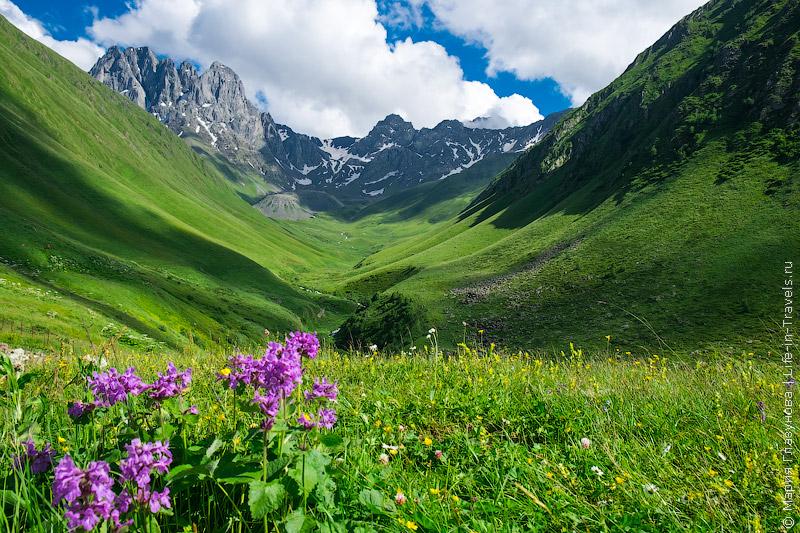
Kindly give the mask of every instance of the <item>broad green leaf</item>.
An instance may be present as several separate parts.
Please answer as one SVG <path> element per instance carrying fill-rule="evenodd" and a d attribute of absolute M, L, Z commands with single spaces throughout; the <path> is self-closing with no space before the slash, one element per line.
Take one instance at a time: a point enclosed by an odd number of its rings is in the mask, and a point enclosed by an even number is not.
<path fill-rule="evenodd" d="M 223 446 L 223 442 L 220 438 L 216 438 L 207 449 L 205 455 L 210 458 L 212 456 Z"/>
<path fill-rule="evenodd" d="M 251 513 L 254 519 L 260 519 L 272 512 L 279 509 L 284 500 L 286 495 L 286 491 L 282 484 L 278 481 L 269 482 L 259 481 L 252 481 L 249 485 L 249 494 L 248 501 Z"/>
<path fill-rule="evenodd" d="M 388 511 L 393 511 L 395 507 L 392 501 L 387 500 L 381 492 L 375 489 L 363 489 L 360 493 L 358 498 L 360 503 L 366 507 L 371 512 L 375 514 L 384 514 Z"/>
<path fill-rule="evenodd" d="M 315 523 L 312 517 L 306 516 L 302 509 L 297 509 L 289 515 L 284 525 L 286 533 L 302 533 L 311 531 Z"/>

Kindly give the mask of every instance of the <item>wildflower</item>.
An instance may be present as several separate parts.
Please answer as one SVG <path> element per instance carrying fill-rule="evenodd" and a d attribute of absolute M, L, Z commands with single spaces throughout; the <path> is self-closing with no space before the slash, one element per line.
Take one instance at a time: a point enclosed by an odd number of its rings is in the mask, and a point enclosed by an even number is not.
<path fill-rule="evenodd" d="M 441 461 L 443 458 L 443 452 L 440 450 L 435 450 L 434 455 L 436 459 Z"/>
<path fill-rule="evenodd" d="M 338 394 L 338 383 L 336 382 L 331 383 L 326 380 L 326 377 L 321 379 L 315 379 L 311 390 L 304 392 L 305 399 L 309 401 L 320 399 L 326 399 L 330 401 L 336 401 Z"/>
<path fill-rule="evenodd" d="M 715 477 L 718 473 L 717 471 L 709 467 L 708 474 L 711 477 Z"/>
<path fill-rule="evenodd" d="M 29 465 L 31 474 L 37 474 L 44 473 L 50 469 L 52 465 L 52 460 L 56 453 L 48 442 L 41 450 L 37 450 L 33 440 L 28 439 L 24 444 L 25 450 L 24 454 L 15 455 L 12 460 L 13 468 L 17 470 L 22 470 L 26 464 Z"/>
<path fill-rule="evenodd" d="M 67 454 L 55 468 L 55 476 L 53 484 L 53 505 L 58 506 L 62 501 L 66 502 L 66 510 L 64 514 L 70 529 L 82 528 L 86 531 L 90 531 L 103 520 L 109 520 L 113 517 L 118 525 L 118 516 L 115 512 L 115 502 L 116 496 L 112 490 L 113 480 L 109 475 L 110 469 L 108 464 L 102 461 L 90 462 L 86 469 L 82 470 L 75 465 L 71 457 Z"/>
<path fill-rule="evenodd" d="M 604 338 L 608 341 L 606 342 L 610 342 L 612 337 L 610 336 L 612 335 L 606 335 Z"/>
<path fill-rule="evenodd" d="M 379 347 L 375 344 L 370 344 L 368 348 L 370 351 L 374 353 L 377 352 L 378 348 Z"/>
<path fill-rule="evenodd" d="M 398 425 L 398 431 L 400 432 L 404 432 L 406 428 L 405 427 L 404 425 Z"/>
<path fill-rule="evenodd" d="M 426 338 L 429 340 L 431 339 L 431 334 L 427 334 Z"/>
<path fill-rule="evenodd" d="M 426 446 L 431 446 L 433 442 L 431 438 L 429 437 L 425 437 L 423 441 L 423 444 Z"/>
<path fill-rule="evenodd" d="M 726 479 L 725 481 L 724 479 L 724 484 L 729 488 L 734 486 L 734 484 L 730 479 Z"/>
<path fill-rule="evenodd" d="M 417 524 L 414 522 L 410 520 L 409 520 L 407 521 L 406 521 L 405 525 L 409 530 L 416 531 L 418 528 Z"/>
<path fill-rule="evenodd" d="M 621 485 L 624 484 L 625 480 L 625 479 L 619 476 L 615 476 L 615 478 L 614 479 L 617 485 Z"/>
<path fill-rule="evenodd" d="M 231 372 L 231 369 L 227 367 L 226 367 L 222 369 L 221 369 L 219 373 L 221 376 L 226 377 L 230 376 Z"/>
<path fill-rule="evenodd" d="M 71 403 L 68 407 L 67 412 L 70 417 L 77 420 L 83 417 L 89 413 L 94 410 L 95 406 L 93 403 L 84 403 L 80 401 L 76 401 Z"/>
<path fill-rule="evenodd" d="M 451 495 L 451 497 L 452 501 L 456 503 L 460 502 L 460 498 L 456 495 Z"/>
<path fill-rule="evenodd" d="M 120 463 L 121 480 L 133 484 L 134 491 L 121 494 L 118 503 L 123 502 L 122 508 L 126 508 L 133 502 L 149 508 L 152 513 L 157 513 L 163 508 L 171 509 L 171 503 L 169 497 L 169 489 L 165 488 L 160 492 L 153 490 L 151 486 L 153 473 L 158 473 L 163 475 L 168 473 L 172 458 L 168 442 L 143 443 L 137 438 L 125 446 L 128 455 Z"/>
<path fill-rule="evenodd" d="M 436 488 L 432 488 L 429 490 L 431 495 L 439 495 L 440 493 L 440 489 Z"/>
<path fill-rule="evenodd" d="M 672 447 L 672 445 L 671 444 L 667 444 L 663 449 L 662 452 L 662 456 L 666 456 L 670 451 Z"/>
<path fill-rule="evenodd" d="M 189 368 L 182 372 L 178 371 L 172 362 L 169 362 L 167 371 L 163 374 L 159 372 L 156 380 L 150 387 L 150 391 L 149 396 L 153 399 L 159 401 L 179 395 L 187 390 L 191 382 L 192 370 Z"/>
<path fill-rule="evenodd" d="M 332 429 L 337 419 L 335 411 L 333 409 L 329 409 L 323 408 L 318 411 L 318 421 L 317 426 L 326 429 Z"/>
<path fill-rule="evenodd" d="M 436 331 L 436 329 L 434 328 L 430 328 L 428 332 L 430 334 L 434 334 Z"/>
<path fill-rule="evenodd" d="M 129 367 L 124 373 L 120 373 L 116 368 L 111 368 L 107 371 L 102 373 L 94 372 L 92 377 L 88 379 L 89 386 L 95 399 L 95 405 L 101 407 L 109 407 L 119 402 L 124 401 L 130 396 L 136 396 L 147 390 L 148 386 L 136 375 L 134 367 Z"/>
<path fill-rule="evenodd" d="M 197 415 L 199 412 L 198 408 L 196 405 L 192 405 L 181 414 L 186 415 Z"/>
<path fill-rule="evenodd" d="M 603 470 L 597 466 L 592 466 L 590 470 L 594 473 L 599 477 L 602 477 L 604 474 Z"/>
<path fill-rule="evenodd" d="M 315 423 L 311 417 L 308 413 L 302 413 L 298 419 L 298 423 L 302 426 L 307 429 L 311 429 L 315 427 Z"/>
<path fill-rule="evenodd" d="M 589 438 L 583 437 L 580 441 L 581 447 L 584 449 L 589 449 L 591 446 L 592 442 Z"/>
<path fill-rule="evenodd" d="M 407 499 L 403 492 L 399 491 L 398 491 L 395 496 L 395 502 L 399 505 L 404 505 L 407 501 Z"/>
<path fill-rule="evenodd" d="M 381 453 L 379 457 L 379 461 L 381 464 L 386 465 L 389 463 L 390 459 L 389 455 L 385 454 L 387 453 Z"/>
<path fill-rule="evenodd" d="M 648 483 L 642 486 L 646 493 L 647 492 L 651 494 L 655 494 L 659 489 L 657 486 L 651 483 Z"/>
<path fill-rule="evenodd" d="M 294 332 L 286 339 L 285 346 L 286 351 L 290 352 L 294 352 L 301 356 L 302 356 L 312 359 L 316 358 L 320 345 L 316 334 L 297 331 Z"/>

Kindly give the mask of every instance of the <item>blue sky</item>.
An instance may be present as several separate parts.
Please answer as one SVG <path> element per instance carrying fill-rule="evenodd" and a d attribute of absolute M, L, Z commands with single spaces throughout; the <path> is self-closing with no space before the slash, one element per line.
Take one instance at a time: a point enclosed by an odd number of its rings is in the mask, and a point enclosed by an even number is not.
<path fill-rule="evenodd" d="M 508 96 L 515 93 L 530 98 L 544 115 L 570 107 L 570 99 L 561 92 L 557 83 L 551 77 L 540 80 L 520 80 L 513 74 L 504 71 L 490 77 L 486 73 L 487 64 L 486 49 L 475 43 L 471 43 L 435 25 L 430 9 L 422 6 L 425 23 L 422 27 L 403 28 L 387 25 L 388 41 L 392 41 L 409 37 L 416 41 L 430 40 L 441 44 L 449 54 L 458 58 L 466 79 L 485 82 L 500 96 Z M 73 40 L 79 37 L 86 37 L 86 28 L 91 26 L 95 13 L 102 17 L 116 17 L 128 11 L 125 0 L 95 0 L 86 3 L 73 1 L 55 3 L 50 0 L 15 0 L 16 4 L 27 14 L 41 21 L 55 38 L 63 40 Z M 382 14 L 388 11 L 390 4 L 386 2 L 378 2 L 379 9 Z"/>
<path fill-rule="evenodd" d="M 0 13 L 22 30 L 87 70 L 109 45 L 145 46 L 179 61 L 187 58 L 202 67 L 219 60 L 240 74 L 249 97 L 260 102 L 279 121 L 299 131 L 322 137 L 366 134 L 377 120 L 396 112 L 419 127 L 431 127 L 445 119 L 469 120 L 486 116 L 491 127 L 528 124 L 552 112 L 580 105 L 594 92 L 612 81 L 644 49 L 705 0 L 512 0 L 171 0 L 101 0 L 58 2 L 39 0 L 0 0 Z"/>

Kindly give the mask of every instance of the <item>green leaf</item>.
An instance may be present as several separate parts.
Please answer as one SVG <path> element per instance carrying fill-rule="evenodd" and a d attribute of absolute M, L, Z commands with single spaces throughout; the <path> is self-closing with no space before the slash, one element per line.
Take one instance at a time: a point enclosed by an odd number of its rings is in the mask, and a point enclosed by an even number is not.
<path fill-rule="evenodd" d="M 260 519 L 279 508 L 285 499 L 286 491 L 282 484 L 278 481 L 269 482 L 259 481 L 252 481 L 249 485 L 249 496 L 248 500 L 251 513 L 254 519 Z"/>
<path fill-rule="evenodd" d="M 13 491 L 9 490 L 0 490 L 0 508 L 7 507 L 19 507 L 23 506 L 23 502 L 21 498 Z"/>
<path fill-rule="evenodd" d="M 223 440 L 216 438 L 207 449 L 205 455 L 210 458 L 212 456 L 220 449 L 223 444 Z"/>
<path fill-rule="evenodd" d="M 393 511 L 395 507 L 392 501 L 387 500 L 381 492 L 375 489 L 363 489 L 360 493 L 358 498 L 360 503 L 365 506 L 368 510 L 374 514 L 384 514 L 389 511 Z"/>
<path fill-rule="evenodd" d="M 302 509 L 295 509 L 288 517 L 284 525 L 286 533 L 303 533 L 311 530 L 315 524 L 313 518 L 306 516 Z"/>
<path fill-rule="evenodd" d="M 314 489 L 319 482 L 325 475 L 325 466 L 330 463 L 331 458 L 317 450 L 312 450 L 298 457 L 293 468 L 289 470 L 289 475 L 297 484 L 300 488 L 301 492 L 308 496 Z"/>
<path fill-rule="evenodd" d="M 329 448 L 336 448 L 342 445 L 344 441 L 342 437 L 336 434 L 329 433 L 323 434 L 320 438 L 320 442 L 324 445 Z"/>
<path fill-rule="evenodd" d="M 346 528 L 344 524 L 340 522 L 331 521 L 329 520 L 319 525 L 319 533 L 346 533 Z"/>

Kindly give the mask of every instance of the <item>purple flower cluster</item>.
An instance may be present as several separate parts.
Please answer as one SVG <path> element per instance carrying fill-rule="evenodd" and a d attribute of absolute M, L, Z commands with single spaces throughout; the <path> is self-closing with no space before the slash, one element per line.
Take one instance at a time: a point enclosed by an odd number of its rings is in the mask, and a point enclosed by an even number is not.
<path fill-rule="evenodd" d="M 24 454 L 15 455 L 12 462 L 13 466 L 16 470 L 23 470 L 25 465 L 29 465 L 31 474 L 38 474 L 46 472 L 51 468 L 53 457 L 57 454 L 48 442 L 41 450 L 37 450 L 33 440 L 29 440 L 23 443 L 25 450 Z"/>
<path fill-rule="evenodd" d="M 120 373 L 116 368 L 112 368 L 105 372 L 101 373 L 94 372 L 93 377 L 88 380 L 90 388 L 95 398 L 95 405 L 98 407 L 109 407 L 119 402 L 127 400 L 129 395 L 136 396 L 147 390 L 148 387 L 139 376 L 136 376 L 134 367 L 129 367 L 124 373 Z"/>
<path fill-rule="evenodd" d="M 271 429 L 280 408 L 282 399 L 289 399 L 303 380 L 302 357 L 315 358 L 319 350 L 319 341 L 315 334 L 297 331 L 289 335 L 284 343 L 270 342 L 264 355 L 259 359 L 249 355 L 235 355 L 228 360 L 228 367 L 218 374 L 218 379 L 226 383 L 232 390 L 244 386 L 251 386 L 254 390 L 252 401 L 266 417 L 261 426 L 265 430 Z M 307 400 L 325 398 L 333 400 L 338 393 L 337 385 L 324 380 L 315 382 L 311 391 L 306 391 Z M 329 410 L 322 417 L 319 413 L 316 420 L 307 419 L 316 427 L 319 422 L 332 426 L 336 414 Z"/>
<path fill-rule="evenodd" d="M 158 513 L 162 508 L 171 509 L 168 487 L 159 492 L 151 488 L 153 474 L 166 474 L 172 461 L 172 455 L 168 448 L 168 443 L 142 443 L 138 438 L 126 446 L 127 456 L 120 461 L 121 481 L 127 485 L 117 495 L 114 491 L 114 481 L 110 474 L 110 465 L 104 461 L 91 462 L 84 470 L 78 467 L 68 454 L 56 466 L 53 487 L 53 506 L 65 502 L 65 516 L 70 530 L 81 529 L 89 532 L 102 521 L 110 521 L 117 529 L 132 522 L 122 520 L 123 516 L 135 507 L 148 509 L 153 513 Z"/>
<path fill-rule="evenodd" d="M 319 341 L 315 333 L 311 333 L 296 331 L 289 335 L 285 343 L 287 351 L 294 352 L 313 360 L 317 355 L 320 346 Z"/>
<path fill-rule="evenodd" d="M 178 371 L 172 362 L 169 362 L 167 372 L 163 374 L 159 372 L 158 377 L 153 384 L 148 386 L 149 396 L 155 400 L 159 401 L 179 395 L 187 390 L 191 382 L 192 372 L 190 368 L 182 372 Z"/>
<path fill-rule="evenodd" d="M 123 492 L 120 496 L 121 503 L 124 502 L 125 511 L 132 501 L 149 508 L 152 513 L 156 513 L 162 508 L 171 508 L 169 496 L 169 489 L 165 488 L 160 492 L 153 490 L 151 486 L 153 473 L 166 474 L 172 461 L 172 455 L 168 448 L 169 442 L 163 443 L 159 441 L 151 443 L 143 443 L 138 439 L 134 439 L 131 443 L 126 445 L 127 457 L 120 462 L 121 478 L 135 486 L 135 494 L 132 495 L 128 492 Z"/>
<path fill-rule="evenodd" d="M 148 391 L 150 398 L 158 402 L 181 394 L 186 391 L 190 384 L 192 372 L 190 368 L 181 372 L 177 370 L 173 363 L 169 361 L 167 370 L 164 374 L 159 372 L 156 380 L 151 384 L 145 383 L 135 372 L 133 367 L 128 368 L 124 373 L 120 373 L 116 368 L 111 368 L 107 371 L 102 373 L 94 372 L 92 377 L 88 378 L 88 384 L 95 400 L 91 402 L 73 401 L 68 408 L 68 415 L 74 419 L 79 419 L 90 413 L 95 409 L 101 407 L 110 407 L 131 397 L 138 396 Z"/>
<path fill-rule="evenodd" d="M 321 379 L 315 379 L 311 391 L 305 390 L 304 395 L 306 400 L 309 401 L 320 399 L 326 399 L 332 401 L 336 401 L 338 394 L 338 382 L 328 382 L 324 377 Z"/>
<path fill-rule="evenodd" d="M 315 415 L 304 413 L 298 418 L 298 423 L 306 429 L 321 428 L 328 429 L 332 429 L 337 420 L 337 418 L 335 410 L 328 408 L 320 408 Z"/>
<path fill-rule="evenodd" d="M 119 511 L 115 505 L 117 498 L 113 490 L 114 481 L 110 476 L 110 469 L 108 463 L 101 461 L 91 462 L 85 469 L 81 469 L 76 466 L 71 457 L 67 454 L 55 468 L 55 478 L 53 486 L 53 504 L 57 505 L 62 501 L 66 502 L 65 517 L 71 530 L 81 528 L 87 531 L 91 530 L 103 520 L 111 520 L 116 525 L 120 525 L 119 516 Z"/>

